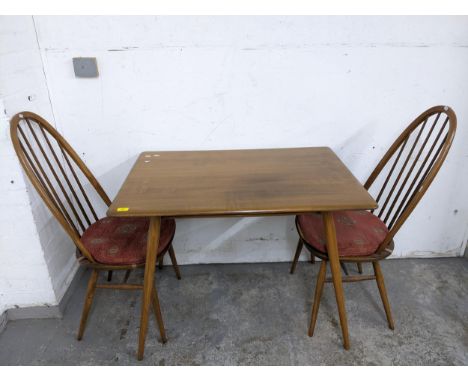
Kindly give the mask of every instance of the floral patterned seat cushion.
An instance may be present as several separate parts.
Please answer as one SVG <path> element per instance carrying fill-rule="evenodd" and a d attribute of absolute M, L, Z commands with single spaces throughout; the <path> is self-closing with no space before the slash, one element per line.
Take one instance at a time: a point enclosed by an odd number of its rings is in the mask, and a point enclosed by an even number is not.
<path fill-rule="evenodd" d="M 376 216 L 367 211 L 345 211 L 333 213 L 339 252 L 340 256 L 364 256 L 374 254 L 387 235 L 388 229 L 384 223 Z M 307 243 L 322 253 L 327 253 L 326 240 L 322 217 L 319 213 L 298 215 L 298 224 L 304 238 Z"/>
<path fill-rule="evenodd" d="M 149 218 L 126 218 L 106 217 L 90 225 L 82 235 L 81 240 L 83 244 L 97 262 L 105 264 L 116 265 L 141 264 L 145 262 L 146 254 L 147 236 L 149 225 Z M 160 237 L 158 249 L 158 255 L 166 248 L 172 239 L 175 232 L 175 219 L 162 219 L 161 224 Z"/>

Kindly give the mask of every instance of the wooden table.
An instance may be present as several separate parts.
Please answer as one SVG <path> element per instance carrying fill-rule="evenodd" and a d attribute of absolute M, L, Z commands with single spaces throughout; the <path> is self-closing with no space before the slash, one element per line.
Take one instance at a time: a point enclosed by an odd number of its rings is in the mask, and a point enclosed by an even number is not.
<path fill-rule="evenodd" d="M 144 152 L 140 155 L 107 212 L 107 216 L 141 216 L 150 217 L 139 340 L 138 359 L 143 358 L 154 275 L 161 217 L 209 217 L 287 215 L 321 211 L 325 227 L 328 252 L 343 338 L 344 348 L 350 348 L 335 228 L 331 211 L 344 210 L 373 209 L 378 206 L 374 200 L 329 147 L 304 148 L 213 151 Z"/>

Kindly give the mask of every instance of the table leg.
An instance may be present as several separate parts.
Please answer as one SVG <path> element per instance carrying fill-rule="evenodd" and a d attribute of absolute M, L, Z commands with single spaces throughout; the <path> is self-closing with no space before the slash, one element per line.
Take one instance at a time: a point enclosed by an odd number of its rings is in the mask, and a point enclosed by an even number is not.
<path fill-rule="evenodd" d="M 350 346 L 344 297 L 338 249 L 335 227 L 332 212 L 324 212 L 322 213 L 326 237 L 327 249 L 335 292 L 343 338 L 343 344 L 345 349 L 348 350 Z"/>
<path fill-rule="evenodd" d="M 148 233 L 147 242 L 147 247 L 146 262 L 144 276 L 143 297 L 142 301 L 139 338 L 138 351 L 138 360 L 143 360 L 145 341 L 147 332 L 150 307 L 152 303 L 152 299 L 153 287 L 155 295 L 157 296 L 156 286 L 154 284 L 154 277 L 157 253 L 158 246 L 159 242 L 160 228 L 161 221 L 160 217 L 151 217 Z M 161 319 L 161 325 L 163 328 L 162 319 Z M 165 338 L 161 339 L 165 342 Z"/>

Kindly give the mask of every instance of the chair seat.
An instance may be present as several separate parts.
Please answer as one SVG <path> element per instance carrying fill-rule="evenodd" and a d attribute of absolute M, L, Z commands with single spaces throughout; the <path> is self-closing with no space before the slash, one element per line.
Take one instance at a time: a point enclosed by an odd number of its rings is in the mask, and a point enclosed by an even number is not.
<path fill-rule="evenodd" d="M 339 255 L 343 257 L 366 256 L 374 254 L 387 235 L 388 229 L 385 224 L 378 217 L 367 211 L 344 211 L 333 213 L 334 220 L 338 245 Z M 298 215 L 298 224 L 304 240 L 310 245 L 320 252 L 327 253 L 325 231 L 321 214 L 313 213 L 315 214 Z"/>
<path fill-rule="evenodd" d="M 141 264 L 145 263 L 147 244 L 147 237 L 149 225 L 149 218 L 126 218 L 106 217 L 90 225 L 82 235 L 81 240 L 83 244 L 97 262 L 112 265 L 120 265 Z M 158 255 L 166 249 L 170 243 L 175 233 L 175 219 L 162 219 L 161 224 L 160 236 L 158 250 Z"/>

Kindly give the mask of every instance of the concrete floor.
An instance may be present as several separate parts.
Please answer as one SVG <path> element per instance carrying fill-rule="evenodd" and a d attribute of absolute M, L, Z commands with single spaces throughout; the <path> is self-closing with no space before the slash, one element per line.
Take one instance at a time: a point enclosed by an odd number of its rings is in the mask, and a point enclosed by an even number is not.
<path fill-rule="evenodd" d="M 140 292 L 98 290 L 83 341 L 75 340 L 87 279 L 86 274 L 70 301 L 63 319 L 43 319 L 11 321 L 0 336 L 0 365 L 7 365 L 294 365 L 468 365 L 468 258 L 445 259 L 389 260 L 382 264 L 396 325 L 395 332 L 388 329 L 375 281 L 345 284 L 345 293 L 352 350 L 343 351 L 337 311 L 331 283 L 325 286 L 314 338 L 306 336 L 318 266 L 300 262 L 295 275 L 288 275 L 288 263 L 182 266 L 182 281 L 176 280 L 170 266 L 157 273 L 162 309 L 169 341 L 162 345 L 152 316 L 147 339 L 145 358 L 142 362 L 135 361 L 140 311 Z M 138 270 L 131 277 L 135 282 L 143 276 Z M 371 266 L 365 265 L 365 271 L 370 271 Z"/>

